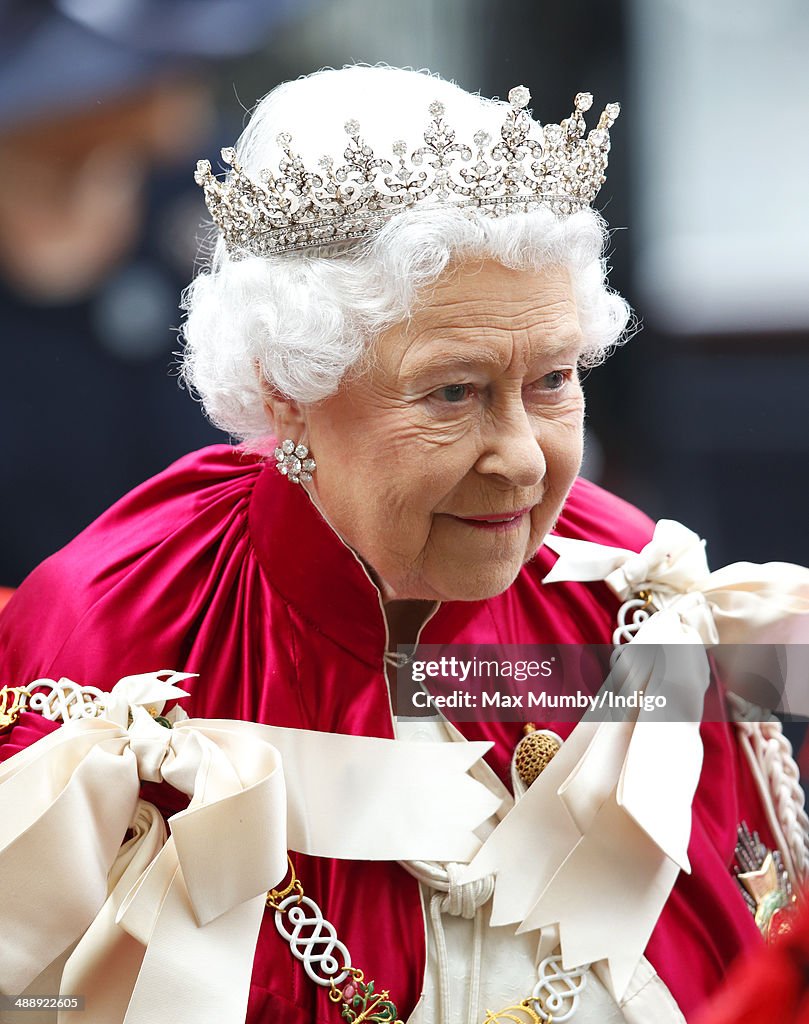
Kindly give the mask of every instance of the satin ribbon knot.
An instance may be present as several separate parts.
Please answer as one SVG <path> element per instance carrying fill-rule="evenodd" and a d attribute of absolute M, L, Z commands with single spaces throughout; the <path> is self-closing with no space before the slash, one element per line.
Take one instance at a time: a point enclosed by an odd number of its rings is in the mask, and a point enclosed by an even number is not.
<path fill-rule="evenodd" d="M 702 585 L 709 575 L 704 541 L 696 534 L 679 523 L 671 520 L 661 520 L 657 525 L 653 539 L 638 553 L 627 552 L 625 560 L 604 578 L 607 583 L 622 600 L 626 600 L 643 590 L 649 590 L 656 594 L 684 594 Z"/>
<path fill-rule="evenodd" d="M 609 585 L 618 593 L 632 594 L 651 586 L 652 572 L 650 562 L 642 553 L 632 558 L 628 559 L 624 566 L 617 568 L 609 578 Z"/>
<path fill-rule="evenodd" d="M 164 762 L 173 752 L 173 743 L 177 742 L 182 743 L 182 737 L 173 737 L 173 731 L 157 723 L 144 708 L 138 707 L 134 709 L 132 723 L 127 730 L 130 738 L 130 747 L 136 758 L 138 775 L 141 780 L 158 783 L 163 781 L 162 768 Z"/>

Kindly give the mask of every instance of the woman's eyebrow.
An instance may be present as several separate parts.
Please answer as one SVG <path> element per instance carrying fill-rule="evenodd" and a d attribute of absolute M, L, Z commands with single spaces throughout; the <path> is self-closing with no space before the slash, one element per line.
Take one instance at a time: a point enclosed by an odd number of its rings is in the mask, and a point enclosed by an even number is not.
<path fill-rule="evenodd" d="M 475 348 L 470 350 L 440 351 L 430 354 L 424 354 L 414 357 L 412 363 L 399 374 L 401 380 L 407 381 L 430 374 L 450 371 L 455 369 L 466 370 L 488 369 L 502 364 L 504 352 L 491 349 Z M 548 340 L 536 354 L 533 362 L 537 363 L 554 360 L 567 355 L 574 359 L 577 355 L 581 342 L 581 333 L 565 331 L 554 338 Z"/>
<path fill-rule="evenodd" d="M 428 375 L 443 373 L 457 369 L 466 370 L 490 369 L 502 363 L 502 354 L 478 350 L 466 352 L 444 352 L 429 356 L 422 356 L 416 359 L 399 374 L 401 380 L 408 381 Z"/>

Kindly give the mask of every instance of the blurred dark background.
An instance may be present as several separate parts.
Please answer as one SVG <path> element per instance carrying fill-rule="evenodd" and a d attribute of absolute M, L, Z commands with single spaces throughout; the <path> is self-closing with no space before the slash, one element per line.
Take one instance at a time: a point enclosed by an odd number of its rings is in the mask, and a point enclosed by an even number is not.
<path fill-rule="evenodd" d="M 0 2 L 0 160 L 5 182 L 0 194 L 0 481 L 0 585 L 12 586 L 124 492 L 193 447 L 222 439 L 176 382 L 175 358 L 179 292 L 191 278 L 206 211 L 191 175 L 198 156 L 213 158 L 239 134 L 247 109 L 277 82 L 323 67 L 359 60 L 429 68 L 487 95 L 505 95 L 515 83 L 530 86 L 536 116 L 556 122 L 568 114 L 576 91 L 593 91 L 596 115 L 607 101 L 620 100 L 624 111 L 614 130 L 608 180 L 597 202 L 612 227 L 612 284 L 630 300 L 641 322 L 641 333 L 588 378 L 588 475 L 657 516 L 678 518 L 706 537 L 712 566 L 739 559 L 809 562 L 806 510 L 809 265 L 806 256 L 809 91 L 803 65 L 809 31 L 798 0 L 717 0 L 709 6 L 698 0 L 557 0 L 295 0 L 62 0 L 51 2 Z"/>

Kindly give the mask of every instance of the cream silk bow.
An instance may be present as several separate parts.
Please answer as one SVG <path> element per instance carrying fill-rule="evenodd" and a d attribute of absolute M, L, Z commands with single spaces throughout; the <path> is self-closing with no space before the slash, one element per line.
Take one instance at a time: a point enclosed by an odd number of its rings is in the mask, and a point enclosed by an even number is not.
<path fill-rule="evenodd" d="M 146 708 L 159 715 L 165 701 L 186 694 L 173 684 L 187 677 L 165 672 L 123 679 L 108 696 L 104 717 L 72 720 L 0 765 L 0 876 L 4 884 L 0 907 L 0 992 L 21 993 L 47 966 L 78 940 L 62 974 L 62 993 L 86 995 L 85 1024 L 155 1024 L 241 1024 L 245 1017 L 253 959 L 267 891 L 285 877 L 288 850 L 331 858 L 468 860 L 481 846 L 473 831 L 497 809 L 501 801 L 466 773 L 491 745 L 401 744 L 391 740 L 293 730 L 236 721 L 177 719 L 171 730 L 156 722 Z M 156 808 L 139 798 L 140 780 L 168 783 L 191 797 L 188 808 L 169 819 L 170 837 Z M 335 823 L 334 809 L 351 793 L 361 793 L 348 828 Z"/>
<path fill-rule="evenodd" d="M 540 928 L 539 958 L 561 945 L 565 968 L 598 961 L 617 1001 L 622 998 L 680 870 L 690 870 L 687 854 L 691 828 L 691 806 L 701 770 L 703 754 L 699 728 L 704 693 L 710 680 L 705 644 L 809 643 L 809 569 L 794 565 L 737 563 L 711 574 L 700 537 L 675 521 L 659 521 L 652 540 L 640 553 L 552 536 L 544 542 L 560 557 L 543 582 L 604 580 L 622 601 L 648 590 L 659 611 L 647 619 L 616 661 L 608 686 L 676 695 L 679 705 L 674 721 L 651 721 L 643 710 L 632 721 L 581 721 L 547 768 L 506 817 L 462 875 L 465 882 L 496 873 L 492 925 L 519 924 L 520 932 Z M 809 683 L 798 658 L 795 671 L 787 674 L 785 703 L 793 713 L 809 714 Z"/>

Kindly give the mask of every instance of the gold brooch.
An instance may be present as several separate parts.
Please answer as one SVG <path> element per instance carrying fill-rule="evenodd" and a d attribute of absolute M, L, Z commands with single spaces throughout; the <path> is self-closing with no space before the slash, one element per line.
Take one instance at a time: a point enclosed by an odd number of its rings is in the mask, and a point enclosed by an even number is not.
<path fill-rule="evenodd" d="M 738 840 L 735 853 L 734 873 L 741 892 L 765 940 L 770 943 L 791 930 L 796 901 L 780 852 L 768 850 L 756 832 L 751 833 L 745 822 L 738 826 Z"/>

